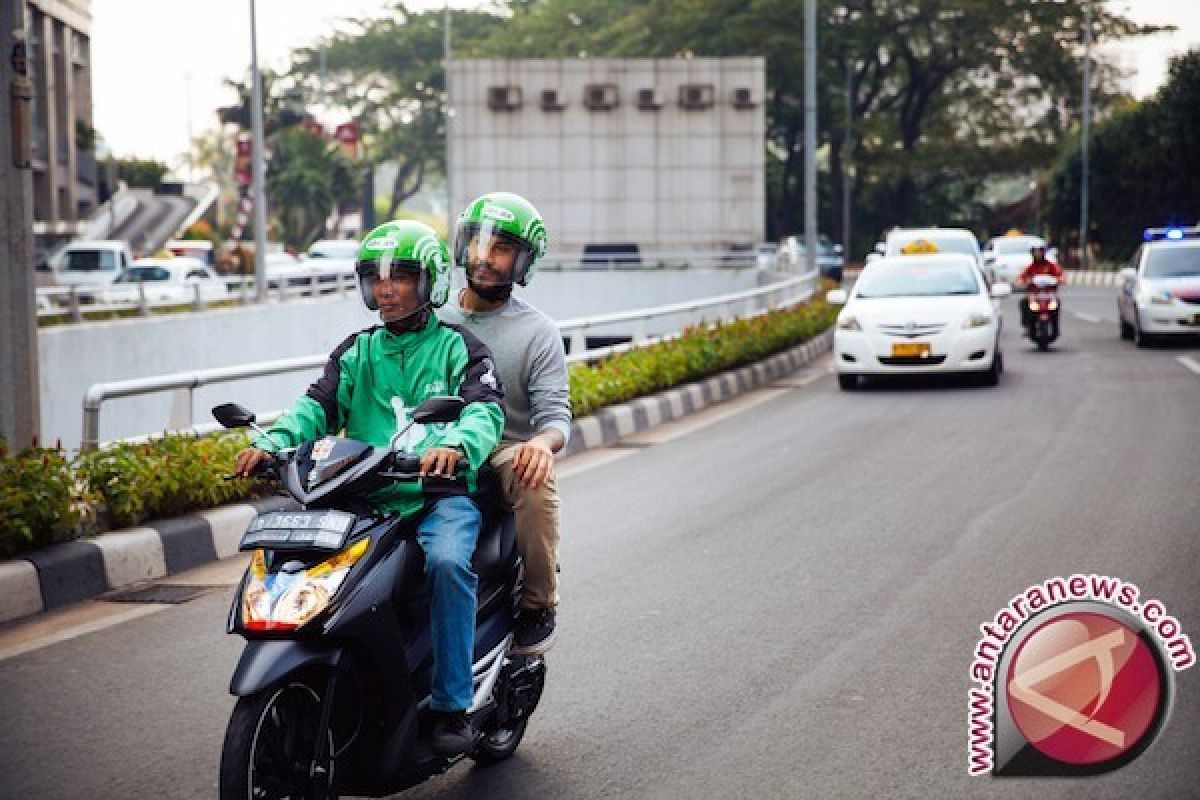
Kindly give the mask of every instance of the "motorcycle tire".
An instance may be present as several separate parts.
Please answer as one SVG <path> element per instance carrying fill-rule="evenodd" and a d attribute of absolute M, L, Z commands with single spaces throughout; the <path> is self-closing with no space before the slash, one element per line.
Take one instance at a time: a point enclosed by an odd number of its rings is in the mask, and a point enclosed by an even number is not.
<path fill-rule="evenodd" d="M 1050 340 L 1043 338 L 1041 338 L 1036 341 L 1037 350 L 1041 352 L 1045 352 L 1049 350 Z"/>
<path fill-rule="evenodd" d="M 250 800 L 257 797 L 272 800 L 319 798 L 323 800 L 336 800 L 337 795 L 333 787 L 335 762 L 327 754 L 333 752 L 332 732 L 328 732 L 324 785 L 314 787 L 308 775 L 314 744 L 314 734 L 320 718 L 320 692 L 303 683 L 295 682 L 238 699 L 228 724 L 220 761 L 219 800 Z"/>

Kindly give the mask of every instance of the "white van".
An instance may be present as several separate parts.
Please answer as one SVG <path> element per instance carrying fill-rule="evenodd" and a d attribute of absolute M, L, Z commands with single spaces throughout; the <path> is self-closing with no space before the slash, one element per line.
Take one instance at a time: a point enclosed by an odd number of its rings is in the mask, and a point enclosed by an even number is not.
<path fill-rule="evenodd" d="M 128 244 L 119 240 L 81 240 L 70 243 L 61 253 L 54 274 L 54 283 L 59 286 L 105 286 L 113 282 L 122 271 L 132 263 L 133 259 Z"/>

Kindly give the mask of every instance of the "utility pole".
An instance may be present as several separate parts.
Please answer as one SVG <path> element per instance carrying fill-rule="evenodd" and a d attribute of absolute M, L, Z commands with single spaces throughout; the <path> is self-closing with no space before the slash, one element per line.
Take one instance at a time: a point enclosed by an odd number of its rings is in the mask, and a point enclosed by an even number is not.
<path fill-rule="evenodd" d="M 1092 0 L 1086 0 L 1084 29 L 1085 57 L 1083 69 L 1083 94 L 1081 160 L 1082 164 L 1079 244 L 1080 248 L 1080 268 L 1086 271 L 1089 267 L 1089 260 L 1087 246 L 1088 231 L 1089 189 L 1089 152 L 1091 104 L 1091 57 L 1092 35 Z"/>
<path fill-rule="evenodd" d="M 816 127 L 817 123 L 816 72 L 816 0 L 805 0 L 804 54 L 804 105 L 805 117 L 804 134 L 805 162 L 804 166 L 805 198 L 805 236 L 806 272 L 816 271 L 817 216 L 816 199 Z"/>
<path fill-rule="evenodd" d="M 40 429 L 40 404 L 36 304 L 34 287 L 31 150 L 32 146 L 31 103 L 32 93 L 27 70 L 28 57 L 25 36 L 25 0 L 0 0 L 0 74 L 8 89 L 7 98 L 0 102 L 0 135 L 5 143 L 0 152 L 0 310 L 0 433 L 14 450 L 29 445 Z"/>
<path fill-rule="evenodd" d="M 454 225 L 453 192 L 451 177 L 452 149 L 452 132 L 453 110 L 451 103 L 450 92 L 451 29 L 451 14 L 448 0 L 444 4 L 444 38 L 443 42 L 444 52 L 444 80 L 446 97 L 445 106 L 445 128 L 446 134 L 445 157 L 446 203 L 447 227 L 446 238 L 453 248 Z"/>
<path fill-rule="evenodd" d="M 262 304 L 266 302 L 267 289 L 266 272 L 266 202 L 264 187 L 265 152 L 263 126 L 263 103 L 261 77 L 258 66 L 257 49 L 255 0 L 250 0 L 252 76 L 252 132 L 253 136 L 252 175 L 254 206 L 256 303 Z"/>
<path fill-rule="evenodd" d="M 842 173 L 842 240 L 843 252 L 848 258 L 852 235 L 852 222 L 851 183 L 849 171 L 849 157 L 853 150 L 853 61 L 847 54 L 845 70 L 845 100 L 844 105 L 845 133 L 843 138 Z"/>

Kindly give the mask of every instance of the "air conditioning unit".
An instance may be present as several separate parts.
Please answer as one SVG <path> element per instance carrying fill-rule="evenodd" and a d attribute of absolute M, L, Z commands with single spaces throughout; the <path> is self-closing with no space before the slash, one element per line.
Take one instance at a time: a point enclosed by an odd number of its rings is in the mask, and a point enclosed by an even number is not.
<path fill-rule="evenodd" d="M 583 98 L 584 106 L 590 110 L 610 110 L 616 108 L 618 104 L 618 90 L 616 84 L 611 83 L 585 85 Z"/>
<path fill-rule="evenodd" d="M 636 97 L 637 108 L 641 110 L 657 110 L 661 108 L 663 104 L 661 94 L 657 89 L 651 88 L 645 88 L 637 90 Z"/>
<path fill-rule="evenodd" d="M 511 85 L 490 86 L 487 93 L 488 107 L 494 111 L 511 111 L 519 109 L 522 104 L 522 91 L 519 86 Z"/>
<path fill-rule="evenodd" d="M 563 111 L 566 107 L 565 100 L 557 89 L 546 89 L 541 92 L 540 108 L 544 111 L 550 112 L 555 111 Z"/>
<path fill-rule="evenodd" d="M 732 104 L 735 109 L 742 110 L 754 109 L 758 104 L 752 89 L 745 87 L 741 87 L 733 89 L 732 96 Z"/>
<path fill-rule="evenodd" d="M 679 106 L 686 110 L 700 110 L 712 108 L 714 100 L 714 88 L 712 84 L 682 84 L 679 91 Z"/>

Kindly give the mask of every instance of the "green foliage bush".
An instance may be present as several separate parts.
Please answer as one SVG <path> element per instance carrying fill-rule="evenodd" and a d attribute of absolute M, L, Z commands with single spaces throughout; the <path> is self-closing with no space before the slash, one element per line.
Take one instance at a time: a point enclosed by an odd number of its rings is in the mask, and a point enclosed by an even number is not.
<path fill-rule="evenodd" d="M 9 556 L 21 551 L 34 549 L 70 538 L 82 516 L 82 498 L 76 490 L 70 462 L 63 450 L 31 446 L 9 455 L 5 441 L 0 438 L 0 556 Z"/>
<path fill-rule="evenodd" d="M 756 317 L 720 324 L 713 328 L 702 326 L 688 329 L 678 338 L 619 354 L 592 365 L 574 365 L 570 372 L 570 394 L 573 412 L 577 417 L 586 416 L 605 406 L 619 403 L 746 364 L 783 349 L 803 342 L 828 328 L 836 316 L 838 310 L 819 300 L 801 306 Z"/>

